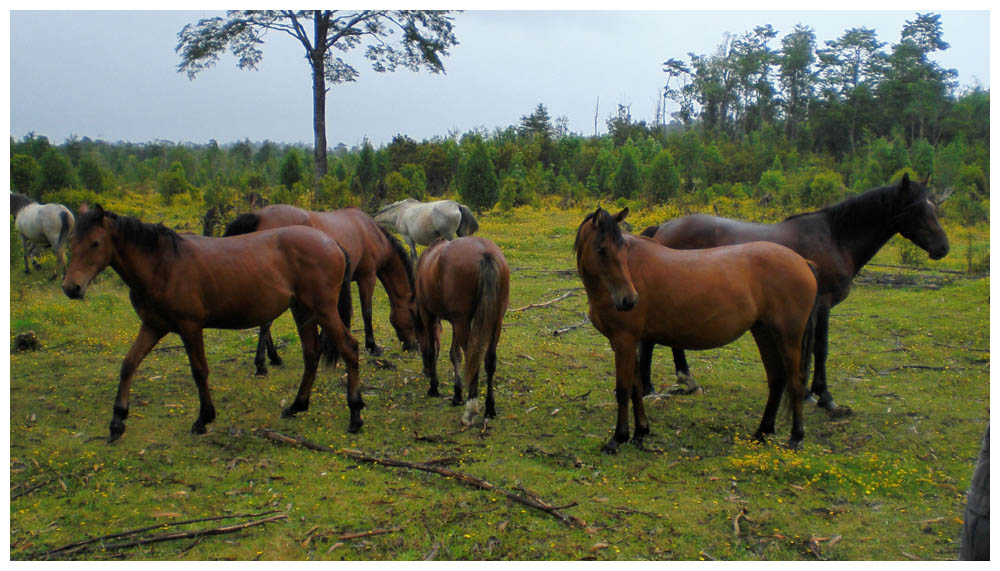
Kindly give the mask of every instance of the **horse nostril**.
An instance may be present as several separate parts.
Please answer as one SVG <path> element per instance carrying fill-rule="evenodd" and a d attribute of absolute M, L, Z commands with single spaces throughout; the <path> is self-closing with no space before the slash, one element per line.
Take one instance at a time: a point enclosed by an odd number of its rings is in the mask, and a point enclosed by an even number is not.
<path fill-rule="evenodd" d="M 68 285 L 63 287 L 64 292 L 66 296 L 72 299 L 79 299 L 81 296 L 81 288 L 77 283 L 72 285 Z"/>

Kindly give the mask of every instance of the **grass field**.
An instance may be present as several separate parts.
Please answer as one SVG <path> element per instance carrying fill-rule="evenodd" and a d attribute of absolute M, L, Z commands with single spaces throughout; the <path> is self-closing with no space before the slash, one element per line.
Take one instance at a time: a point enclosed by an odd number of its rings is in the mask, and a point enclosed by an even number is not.
<path fill-rule="evenodd" d="M 764 372 L 750 335 L 722 349 L 688 354 L 704 394 L 670 396 L 673 367 L 666 349 L 656 351 L 653 380 L 662 395 L 646 398 L 652 432 L 643 450 L 628 444 L 614 457 L 600 452 L 614 424 L 613 357 L 606 340 L 588 324 L 555 336 L 553 331 L 584 322 L 588 309 L 571 250 L 575 230 L 585 211 L 547 208 L 484 216 L 479 233 L 500 245 L 512 268 L 511 300 L 499 349 L 496 420 L 464 430 L 447 398 L 428 398 L 418 353 L 402 353 L 389 324 L 384 290 L 376 290 L 375 334 L 387 353 L 378 359 L 361 354 L 365 428 L 348 435 L 343 366 L 321 372 L 308 412 L 287 420 L 279 416 L 298 386 L 302 360 L 291 316 L 280 317 L 273 330 L 286 363 L 263 378 L 252 375 L 256 331 L 206 331 L 206 348 L 218 417 L 203 437 L 189 434 L 199 403 L 179 337 L 167 335 L 137 370 L 125 436 L 113 444 L 105 443 L 120 363 L 140 326 L 121 280 L 109 269 L 90 286 L 85 302 L 70 301 L 42 271 L 25 276 L 16 244 L 10 250 L 10 336 L 34 330 L 43 348 L 10 356 L 10 554 L 12 559 L 178 560 L 419 560 L 423 559 L 598 560 L 955 560 L 967 488 L 989 418 L 989 275 L 965 276 L 964 229 L 948 226 L 954 250 L 935 263 L 921 253 L 921 269 L 902 269 L 896 241 L 890 242 L 859 277 L 850 297 L 832 311 L 829 370 L 831 392 L 853 414 L 837 417 L 807 406 L 804 450 L 785 450 L 790 421 L 779 415 L 778 433 L 769 445 L 751 441 L 767 398 Z M 436 473 L 373 464 L 345 456 L 344 448 L 372 457 L 426 463 L 487 481 L 502 490 L 484 490 Z M 194 230 L 195 215 L 122 204 L 110 208 Z M 545 500 L 570 520 L 513 501 L 503 492 Z M 633 213 L 635 231 L 664 220 L 664 211 Z M 219 532 L 144 543 L 139 538 L 210 529 Z M 445 396 L 451 394 L 446 350 L 438 363 Z M 268 437 L 276 433 L 325 447 L 328 453 Z M 983 227 L 973 242 L 986 249 L 989 232 Z M 91 538 L 104 538 L 72 550 L 59 548 Z M 355 308 L 354 335 L 362 340 L 359 311 Z M 568 294 L 549 306 L 518 310 Z M 150 527 L 143 535 L 106 536 Z M 271 518 L 243 530 L 224 528 Z M 451 342 L 447 325 L 441 346 Z"/>

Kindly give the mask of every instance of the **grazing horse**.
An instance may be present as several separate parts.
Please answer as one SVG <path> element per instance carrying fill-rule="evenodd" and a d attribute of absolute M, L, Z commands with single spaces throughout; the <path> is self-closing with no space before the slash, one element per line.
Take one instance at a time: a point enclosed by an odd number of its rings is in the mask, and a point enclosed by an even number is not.
<path fill-rule="evenodd" d="M 374 215 L 375 223 L 401 233 L 412 252 L 411 258 L 416 263 L 416 244 L 428 245 L 439 238 L 452 240 L 456 237 L 472 236 L 478 229 L 478 223 L 471 211 L 465 206 L 451 200 L 443 200 L 424 203 L 411 198 L 407 198 L 384 207 Z"/>
<path fill-rule="evenodd" d="M 754 437 L 761 439 L 774 432 L 776 414 L 783 390 L 789 393 L 793 422 L 789 446 L 796 447 L 803 441 L 802 402 L 804 365 L 817 288 L 812 265 L 786 247 L 764 242 L 694 251 L 672 250 L 647 239 L 624 234 L 618 224 L 628 215 L 628 207 L 614 216 L 600 208 L 583 219 L 574 244 L 578 272 L 586 290 L 592 324 L 608 339 L 615 354 L 617 419 L 614 435 L 602 450 L 613 454 L 629 437 L 628 403 L 631 398 L 636 426 L 633 440 L 639 443 L 650 430 L 636 373 L 638 344 L 657 343 L 685 349 L 708 349 L 731 343 L 750 330 L 756 342 L 766 371 L 769 390 L 764 416 Z"/>
<path fill-rule="evenodd" d="M 372 302 L 376 279 L 381 282 L 387 293 L 390 304 L 389 319 L 405 351 L 416 349 L 417 343 L 411 316 L 413 284 L 412 267 L 404 247 L 362 211 L 354 207 L 328 212 L 314 212 L 287 205 L 271 205 L 249 213 L 242 214 L 226 227 L 224 237 L 293 225 L 305 225 L 318 229 L 337 241 L 347 252 L 352 263 L 352 281 L 357 282 L 365 332 L 365 347 L 371 354 L 378 355 L 382 353 L 375 340 L 372 325 Z M 261 327 L 255 361 L 258 376 L 267 374 L 264 355 L 265 347 L 274 365 L 282 363 L 271 339 L 269 322 Z"/>
<path fill-rule="evenodd" d="M 18 193 L 11 193 L 11 214 L 15 216 L 15 225 L 20 235 L 24 254 L 25 272 L 30 273 L 28 261 L 30 257 L 35 268 L 39 270 L 40 266 L 36 260 L 37 254 L 36 247 L 51 247 L 57 257 L 57 266 L 53 278 L 57 275 L 59 270 L 65 271 L 66 265 L 63 250 L 74 224 L 74 218 L 70 210 L 60 204 L 39 204 L 29 197 Z"/>
<path fill-rule="evenodd" d="M 244 329 L 271 321 L 291 307 L 303 349 L 304 371 L 296 399 L 281 414 L 285 418 L 307 409 L 321 351 L 330 362 L 343 357 L 348 373 L 349 432 L 355 432 L 362 426 L 357 344 L 344 321 L 349 318 L 349 259 L 337 242 L 316 229 L 297 226 L 227 238 L 181 235 L 163 226 L 144 223 L 134 218 L 116 215 L 98 206 L 91 210 L 83 209 L 72 239 L 71 260 L 62 288 L 71 299 L 82 299 L 90 281 L 110 264 L 130 289 L 130 300 L 141 321 L 139 333 L 122 364 L 110 428 L 110 442 L 124 434 L 131 380 L 138 365 L 161 338 L 171 331 L 181 336 L 199 393 L 200 411 L 191 431 L 201 435 L 216 416 L 207 381 L 209 372 L 204 349 L 203 328 Z M 318 342 L 317 323 L 326 332 L 327 344 Z"/>
<path fill-rule="evenodd" d="M 462 418 L 462 423 L 468 426 L 479 411 L 478 380 L 480 365 L 483 360 L 487 379 L 485 418 L 496 418 L 493 381 L 496 364 L 496 349 L 501 332 L 502 321 L 509 301 L 509 267 L 500 249 L 490 240 L 478 237 L 463 237 L 450 242 L 440 239 L 429 246 L 420 257 L 416 274 L 416 325 L 423 358 L 423 371 L 430 381 L 429 396 L 439 396 L 436 363 L 440 342 L 440 319 L 452 323 L 453 333 L 449 356 L 455 372 L 453 406 L 462 404 L 462 381 L 468 398 Z M 463 352 L 465 360 L 464 372 L 460 374 Z"/>
<path fill-rule="evenodd" d="M 847 298 L 854 277 L 891 237 L 898 233 L 924 250 L 936 261 L 949 252 L 949 241 L 937 218 L 936 207 L 924 186 L 910 180 L 905 173 L 899 184 L 873 189 L 817 211 L 794 215 L 777 224 L 755 224 L 706 215 L 691 215 L 675 219 L 662 225 L 649 227 L 642 234 L 665 246 L 677 249 L 696 249 L 758 241 L 776 242 L 789 248 L 818 265 L 819 292 L 814 347 L 816 364 L 812 386 L 807 396 L 816 395 L 818 406 L 834 411 L 836 405 L 827 387 L 826 363 L 828 352 L 829 317 L 831 308 Z M 640 345 L 640 371 L 646 395 L 653 391 L 650 375 L 653 344 Z M 683 349 L 673 347 L 673 354 L 678 378 L 695 390 L 696 385 L 690 374 Z"/>

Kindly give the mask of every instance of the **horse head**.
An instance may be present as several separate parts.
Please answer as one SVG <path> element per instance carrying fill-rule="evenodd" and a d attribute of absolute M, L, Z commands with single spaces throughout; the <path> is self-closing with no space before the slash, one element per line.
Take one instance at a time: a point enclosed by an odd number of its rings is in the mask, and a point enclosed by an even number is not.
<path fill-rule="evenodd" d="M 114 215 L 107 212 L 99 205 L 90 210 L 84 203 L 78 211 L 78 219 L 71 242 L 71 250 L 70 263 L 63 281 L 62 288 L 65 294 L 72 299 L 82 299 L 87 287 L 94 277 L 111 263 L 114 249 L 111 233 Z"/>
<path fill-rule="evenodd" d="M 11 203 L 11 207 L 10 214 L 16 217 L 19 212 L 27 205 L 37 202 L 23 194 L 12 192 L 10 193 Z"/>
<path fill-rule="evenodd" d="M 627 260 L 628 247 L 619 224 L 625 219 L 629 211 L 627 207 L 613 216 L 599 207 L 596 211 L 585 218 L 579 227 L 574 247 L 577 257 L 578 272 L 585 283 L 597 280 L 610 294 L 617 310 L 628 311 L 638 303 L 638 295 L 633 284 Z"/>
<path fill-rule="evenodd" d="M 898 188 L 900 205 L 898 220 L 898 230 L 901 235 L 927 252 L 931 259 L 937 260 L 944 257 L 948 252 L 950 248 L 948 237 L 939 222 L 937 215 L 937 208 L 927 188 L 921 184 L 910 180 L 908 173 L 903 176 Z"/>

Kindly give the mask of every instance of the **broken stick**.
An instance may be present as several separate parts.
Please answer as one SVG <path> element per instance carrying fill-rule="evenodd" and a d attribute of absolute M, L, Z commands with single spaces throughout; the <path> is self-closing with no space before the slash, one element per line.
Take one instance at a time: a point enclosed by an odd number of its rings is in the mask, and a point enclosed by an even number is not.
<path fill-rule="evenodd" d="M 586 524 L 581 518 L 562 513 L 561 509 L 575 505 L 575 501 L 566 506 L 554 506 L 542 500 L 537 496 L 529 492 L 524 496 L 504 489 L 483 479 L 440 466 L 427 463 L 413 462 L 384 457 L 380 458 L 369 456 L 360 451 L 351 449 L 335 449 L 313 443 L 301 437 L 293 438 L 268 429 L 258 429 L 255 433 L 266 438 L 279 442 L 302 446 L 311 450 L 342 455 L 354 460 L 385 466 L 408 468 L 442 475 L 479 489 L 501 493 L 516 502 L 548 513 L 567 524 L 585 528 Z"/>

